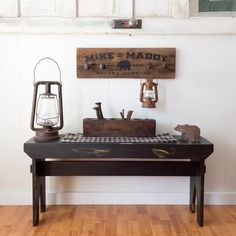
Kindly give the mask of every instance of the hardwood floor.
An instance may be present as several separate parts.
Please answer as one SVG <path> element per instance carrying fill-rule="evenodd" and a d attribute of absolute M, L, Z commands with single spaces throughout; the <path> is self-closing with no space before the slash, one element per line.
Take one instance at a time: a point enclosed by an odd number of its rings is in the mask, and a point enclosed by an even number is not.
<path fill-rule="evenodd" d="M 205 206 L 205 227 L 199 227 L 196 223 L 196 214 L 190 213 L 188 206 L 172 205 L 105 205 L 81 205 L 79 206 L 71 205 L 69 206 L 48 206 L 47 212 L 40 214 L 40 224 L 36 227 L 32 227 L 32 210 L 31 206 L 0 206 L 0 236 L 26 236 L 30 235 L 43 236 L 131 236 L 183 236 L 187 235 L 192 236 L 236 236 L 236 206 Z"/>

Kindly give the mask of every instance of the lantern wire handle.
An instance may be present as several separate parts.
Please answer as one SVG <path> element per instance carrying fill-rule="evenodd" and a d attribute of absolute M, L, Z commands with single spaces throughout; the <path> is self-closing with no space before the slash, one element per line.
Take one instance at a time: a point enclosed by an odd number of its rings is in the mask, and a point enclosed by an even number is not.
<path fill-rule="evenodd" d="M 53 59 L 49 57 L 45 57 L 45 58 L 40 59 L 36 64 L 34 68 L 33 75 L 34 79 L 33 84 L 35 84 L 36 80 L 36 76 L 35 72 L 36 74 L 36 69 L 40 62 L 42 62 L 44 60 L 50 60 L 54 62 L 57 66 L 59 73 L 59 81 L 62 86 L 61 73 L 61 71 L 58 63 Z"/>

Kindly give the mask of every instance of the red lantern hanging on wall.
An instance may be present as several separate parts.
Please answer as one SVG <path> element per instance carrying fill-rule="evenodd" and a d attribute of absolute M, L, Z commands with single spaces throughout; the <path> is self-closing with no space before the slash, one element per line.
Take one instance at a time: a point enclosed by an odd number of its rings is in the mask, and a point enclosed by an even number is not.
<path fill-rule="evenodd" d="M 153 79 L 145 79 L 145 80 L 142 84 L 141 82 L 140 97 L 140 102 L 142 102 L 142 107 L 149 108 L 155 108 L 156 106 L 155 104 L 158 100 L 158 92 L 157 88 L 158 84 L 154 82 L 153 83 Z"/>

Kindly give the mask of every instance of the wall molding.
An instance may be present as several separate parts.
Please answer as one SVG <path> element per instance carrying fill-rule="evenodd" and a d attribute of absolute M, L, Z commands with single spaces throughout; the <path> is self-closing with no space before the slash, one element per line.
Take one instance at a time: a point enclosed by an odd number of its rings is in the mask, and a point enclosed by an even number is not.
<path fill-rule="evenodd" d="M 236 35 L 236 18 L 230 17 L 197 17 L 181 19 L 175 18 L 143 18 L 143 29 L 138 29 L 125 30 L 121 29 L 112 29 L 112 18 L 92 18 L 94 17 L 86 18 L 81 17 L 79 18 L 59 18 L 53 17 L 49 18 L 41 17 L 37 17 L 33 18 L 29 17 L 21 17 L 19 18 L 0 18 L 0 34 L 81 34 L 104 35 L 110 34 L 125 35 L 198 35 Z"/>
<path fill-rule="evenodd" d="M 54 204 L 58 205 L 63 204 L 87 204 L 91 205 L 98 204 L 128 204 L 132 205 L 147 204 L 157 204 L 161 205 L 166 204 L 173 204 L 177 205 L 181 204 L 185 205 L 188 204 L 189 199 L 188 192 L 166 193 L 122 193 L 85 192 L 81 193 L 73 192 L 63 192 L 59 193 L 47 193 L 47 204 Z M 206 192 L 205 195 L 205 205 L 236 205 L 236 192 Z M 30 205 L 32 201 L 31 198 L 31 192 L 18 193 L 10 192 L 12 193 L 0 193 L 0 205 Z"/>

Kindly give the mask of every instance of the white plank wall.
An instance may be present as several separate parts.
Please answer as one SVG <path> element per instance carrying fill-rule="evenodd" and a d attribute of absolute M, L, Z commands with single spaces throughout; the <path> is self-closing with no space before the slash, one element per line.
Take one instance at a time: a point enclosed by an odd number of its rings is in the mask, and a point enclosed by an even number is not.
<path fill-rule="evenodd" d="M 0 17 L 43 17 L 41 16 L 50 17 L 77 17 L 75 16 L 84 17 L 131 17 L 132 13 L 132 0 L 40 0 L 42 1 L 34 0 L 0 0 Z M 135 0 L 135 12 L 136 16 L 143 17 L 167 17 L 171 16 L 178 17 L 187 17 L 189 14 L 189 0 Z"/>
<path fill-rule="evenodd" d="M 191 17 L 189 11 L 191 7 L 188 0 L 135 0 L 135 15 L 143 19 L 143 28 L 139 30 L 115 30 L 110 26 L 113 18 L 130 18 L 132 14 L 132 0 L 0 0 L 0 76 L 2 83 L 0 87 L 0 131 L 1 168 L 0 175 L 0 204 L 31 204 L 31 175 L 29 171 L 30 160 L 23 151 L 23 143 L 34 135 L 29 127 L 33 87 L 32 72 L 36 62 L 42 57 L 49 56 L 57 60 L 62 70 L 64 110 L 65 125 L 61 133 L 70 132 L 82 132 L 82 118 L 95 116 L 93 109 L 94 102 L 100 100 L 103 104 L 104 113 L 108 117 L 116 117 L 122 108 L 134 110 L 134 118 L 152 118 L 157 120 L 158 132 L 172 132 L 177 123 L 186 123 L 199 125 L 203 135 L 215 144 L 215 152 L 207 161 L 206 186 L 206 202 L 210 204 L 236 204 L 236 147 L 235 143 L 236 137 L 236 97 L 235 93 L 236 81 L 236 64 L 235 60 L 236 48 L 236 18 L 226 17 Z M 156 109 L 142 109 L 138 99 L 140 80 L 80 80 L 76 79 L 76 47 L 173 47 L 177 48 L 176 80 L 159 80 L 159 101 Z M 189 178 L 155 177 L 105 177 L 53 177 L 47 179 L 49 203 L 79 203 L 83 204 L 98 203 L 173 204 L 188 203 Z M 13 134 L 9 136 L 9 128 Z"/>
<path fill-rule="evenodd" d="M 10 0 L 4 1 L 6 0 L 0 0 L 0 17 L 18 17 L 18 0 Z"/>
<path fill-rule="evenodd" d="M 20 2 L 20 6 L 21 16 L 31 17 L 40 16 L 47 16 L 56 17 L 54 16 L 61 17 L 76 17 L 76 9 L 77 5 L 75 0 L 39 0 L 41 1 L 35 0 L 19 0 Z"/>
<path fill-rule="evenodd" d="M 189 0 L 172 0 L 171 11 L 171 15 L 176 18 L 183 17 L 183 18 L 185 17 L 189 17 L 190 15 L 190 9 Z"/>

